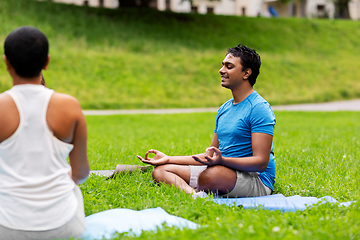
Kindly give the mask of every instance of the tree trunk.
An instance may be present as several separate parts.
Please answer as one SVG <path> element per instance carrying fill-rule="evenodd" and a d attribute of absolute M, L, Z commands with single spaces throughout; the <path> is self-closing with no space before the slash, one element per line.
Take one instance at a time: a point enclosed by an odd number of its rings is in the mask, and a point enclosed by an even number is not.
<path fill-rule="evenodd" d="M 349 19 L 350 17 L 348 3 L 349 5 L 350 0 L 337 0 L 335 1 L 336 9 L 336 16 L 339 18 L 345 19 Z"/>
<path fill-rule="evenodd" d="M 149 2 L 150 4 L 151 0 L 119 0 L 119 6 L 122 7 L 135 7 L 148 8 L 149 6 Z"/>
<path fill-rule="evenodd" d="M 301 10 L 301 15 L 302 17 L 306 17 L 306 0 L 301 0 L 300 6 Z"/>
<path fill-rule="evenodd" d="M 291 0 L 289 3 L 288 8 L 289 12 L 289 16 L 293 17 L 295 15 L 294 10 L 294 5 L 293 0 Z"/>

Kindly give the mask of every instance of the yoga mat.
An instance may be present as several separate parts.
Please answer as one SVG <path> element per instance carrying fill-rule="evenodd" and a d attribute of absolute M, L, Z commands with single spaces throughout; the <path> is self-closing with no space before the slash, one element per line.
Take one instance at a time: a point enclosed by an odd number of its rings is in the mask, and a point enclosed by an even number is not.
<path fill-rule="evenodd" d="M 86 230 L 82 238 L 83 240 L 110 239 L 116 232 L 121 233 L 127 232 L 136 236 L 140 235 L 142 231 L 155 231 L 158 229 L 162 229 L 164 222 L 167 226 L 171 227 L 175 226 L 179 228 L 185 228 L 196 229 L 198 225 L 188 220 L 169 214 L 161 208 L 159 207 L 139 211 L 127 209 L 116 209 L 108 210 L 90 215 L 86 217 Z"/>
<path fill-rule="evenodd" d="M 237 206 L 243 206 L 245 209 L 250 208 L 256 208 L 260 207 L 264 209 L 272 210 L 291 211 L 302 211 L 316 203 L 323 202 L 337 203 L 337 200 L 329 196 L 321 197 L 323 198 L 309 197 L 304 197 L 296 195 L 294 196 L 286 197 L 281 194 L 276 194 L 272 195 L 259 197 L 241 198 L 214 198 L 213 201 L 219 204 L 233 205 L 234 204 Z M 344 202 L 339 204 L 339 206 L 349 206 L 353 201 L 349 202 Z"/>

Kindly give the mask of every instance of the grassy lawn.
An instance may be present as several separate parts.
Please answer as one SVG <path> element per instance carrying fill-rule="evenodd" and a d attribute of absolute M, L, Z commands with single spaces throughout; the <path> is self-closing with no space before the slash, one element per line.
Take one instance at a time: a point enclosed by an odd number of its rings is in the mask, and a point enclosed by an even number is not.
<path fill-rule="evenodd" d="M 81 187 L 84 197 L 86 215 L 113 208 L 126 208 L 138 210 L 149 208 L 160 207 L 170 213 L 198 223 L 203 227 L 197 230 L 181 230 L 170 228 L 157 233 L 144 232 L 140 239 L 285 239 L 360 239 L 360 207 L 354 204 L 346 208 L 328 204 L 316 206 L 303 212 L 294 213 L 256 209 L 245 210 L 240 207 L 218 205 L 207 199 L 194 199 L 172 187 L 153 184 L 150 171 L 145 173 L 140 172 L 130 175 L 119 176 L 115 179 L 107 180 L 103 177 L 91 176 Z M 295 195 L 320 197 L 331 196 L 340 201 L 360 201 L 359 191 L 360 187 L 359 175 L 360 135 L 359 124 L 360 112 L 333 112 L 329 113 L 285 112 L 276 112 L 277 124 L 275 129 L 274 148 L 276 157 L 277 175 L 274 193 L 281 193 L 287 196 Z M 154 148 L 171 155 L 185 155 L 202 152 L 210 143 L 214 125 L 215 113 L 199 113 L 195 114 L 145 115 L 87 116 L 89 135 L 89 156 L 92 169 L 114 169 L 117 164 L 140 164 L 135 154 L 144 154 L 147 149 Z M 118 239 L 131 238 L 119 234 Z"/>
<path fill-rule="evenodd" d="M 38 27 L 49 37 L 51 62 L 48 70 L 44 74 L 49 88 L 76 96 L 84 109 L 203 107 L 218 107 L 229 98 L 229 92 L 221 88 L 218 71 L 227 48 L 234 46 L 241 42 L 254 48 L 260 53 L 263 63 L 255 89 L 273 105 L 304 102 L 319 102 L 360 97 L 360 70 L 358 56 L 360 41 L 360 22 L 338 20 L 274 19 L 188 14 L 181 14 L 144 9 L 99 9 L 28 0 L 0 0 L 0 42 L 17 26 L 28 25 Z M 142 209 L 160 207 L 170 213 L 200 224 L 202 228 L 195 230 L 182 230 L 168 228 L 157 233 L 144 232 L 140 239 L 341 239 L 360 239 L 360 204 L 344 208 L 329 204 L 319 205 L 305 211 L 292 213 L 257 209 L 245 210 L 240 207 L 218 205 L 207 199 L 194 199 L 172 187 L 154 184 L 150 172 L 120 176 L 111 180 L 92 175 L 81 187 L 84 197 L 86 215 L 114 208 Z M 277 122 L 274 141 L 277 171 L 274 193 L 281 193 L 287 196 L 295 195 L 320 197 L 329 195 L 340 201 L 359 201 L 360 113 L 344 112 L 325 113 L 287 112 L 276 112 Z M 170 155 L 185 155 L 202 152 L 209 146 L 214 128 L 215 113 L 189 114 L 156 115 L 87 116 L 89 136 L 88 147 L 90 164 L 93 170 L 114 169 L 117 164 L 141 164 L 135 156 L 153 147 Z M 0 64 L 0 93 L 12 87 L 4 64 Z M 119 239 L 132 238 L 120 234 Z"/>
<path fill-rule="evenodd" d="M 319 102 L 360 97 L 360 68 L 358 58 L 358 47 L 360 43 L 360 23 L 356 21 L 307 19 L 273 19 L 160 12 L 150 9 L 99 9 L 75 6 L 50 2 L 41 2 L 30 0 L 1 0 L 0 5 L 0 41 L 2 42 L 10 31 L 21 25 L 31 25 L 39 28 L 49 37 L 51 61 L 48 70 L 44 72 L 48 86 L 57 91 L 70 94 L 78 98 L 83 108 L 88 109 L 203 107 L 218 107 L 229 98 L 229 92 L 220 87 L 219 70 L 227 48 L 243 43 L 254 48 L 260 53 L 263 63 L 255 89 L 272 104 L 283 104 L 305 102 Z M 5 64 L 0 64 L 0 92 L 11 87 L 11 80 L 5 70 Z"/>

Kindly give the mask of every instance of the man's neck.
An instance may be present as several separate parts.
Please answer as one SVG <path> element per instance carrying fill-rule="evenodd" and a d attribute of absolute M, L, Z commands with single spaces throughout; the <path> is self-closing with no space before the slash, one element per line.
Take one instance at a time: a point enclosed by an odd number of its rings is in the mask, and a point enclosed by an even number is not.
<path fill-rule="evenodd" d="M 251 85 L 250 84 L 248 85 L 244 85 L 240 88 L 239 88 L 232 90 L 233 100 L 234 98 L 233 103 L 236 104 L 241 102 L 245 99 L 254 91 Z"/>

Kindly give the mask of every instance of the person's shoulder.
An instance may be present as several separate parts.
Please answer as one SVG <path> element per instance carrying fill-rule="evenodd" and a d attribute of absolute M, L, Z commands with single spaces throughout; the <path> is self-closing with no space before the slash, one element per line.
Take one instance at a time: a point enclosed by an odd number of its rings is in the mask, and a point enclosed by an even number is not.
<path fill-rule="evenodd" d="M 233 100 L 233 98 L 231 98 L 220 106 L 217 112 L 217 118 L 219 117 L 231 107 Z"/>
<path fill-rule="evenodd" d="M 258 105 L 259 104 L 263 105 L 264 104 L 270 106 L 270 105 L 259 93 L 254 90 L 254 92 L 249 96 L 248 101 L 254 106 Z"/>
<path fill-rule="evenodd" d="M 77 114 L 81 112 L 82 114 L 82 110 L 79 101 L 74 97 L 70 95 L 62 93 L 56 92 L 54 91 L 51 97 L 49 104 L 49 109 L 55 109 L 58 111 L 70 113 Z"/>
<path fill-rule="evenodd" d="M 0 94 L 0 109 L 5 107 L 9 104 L 13 104 L 13 101 L 9 94 L 8 94 L 5 92 L 1 93 Z"/>
<path fill-rule="evenodd" d="M 3 101 L 9 98 L 9 96 L 6 92 L 2 92 L 1 94 L 0 92 L 0 101 Z"/>
<path fill-rule="evenodd" d="M 252 95 L 252 97 L 249 101 L 251 102 L 251 112 L 254 116 L 254 114 L 259 115 L 268 115 L 274 118 L 275 116 L 271 107 L 269 103 L 259 94 L 255 91 L 254 91 Z"/>
<path fill-rule="evenodd" d="M 219 111 L 227 108 L 232 105 L 233 99 L 234 98 L 232 98 L 228 100 L 220 106 Z"/>
<path fill-rule="evenodd" d="M 56 92 L 54 91 L 51 98 L 51 101 L 62 102 L 64 104 L 70 104 L 79 105 L 79 101 L 74 97 L 70 95 L 62 93 Z"/>

